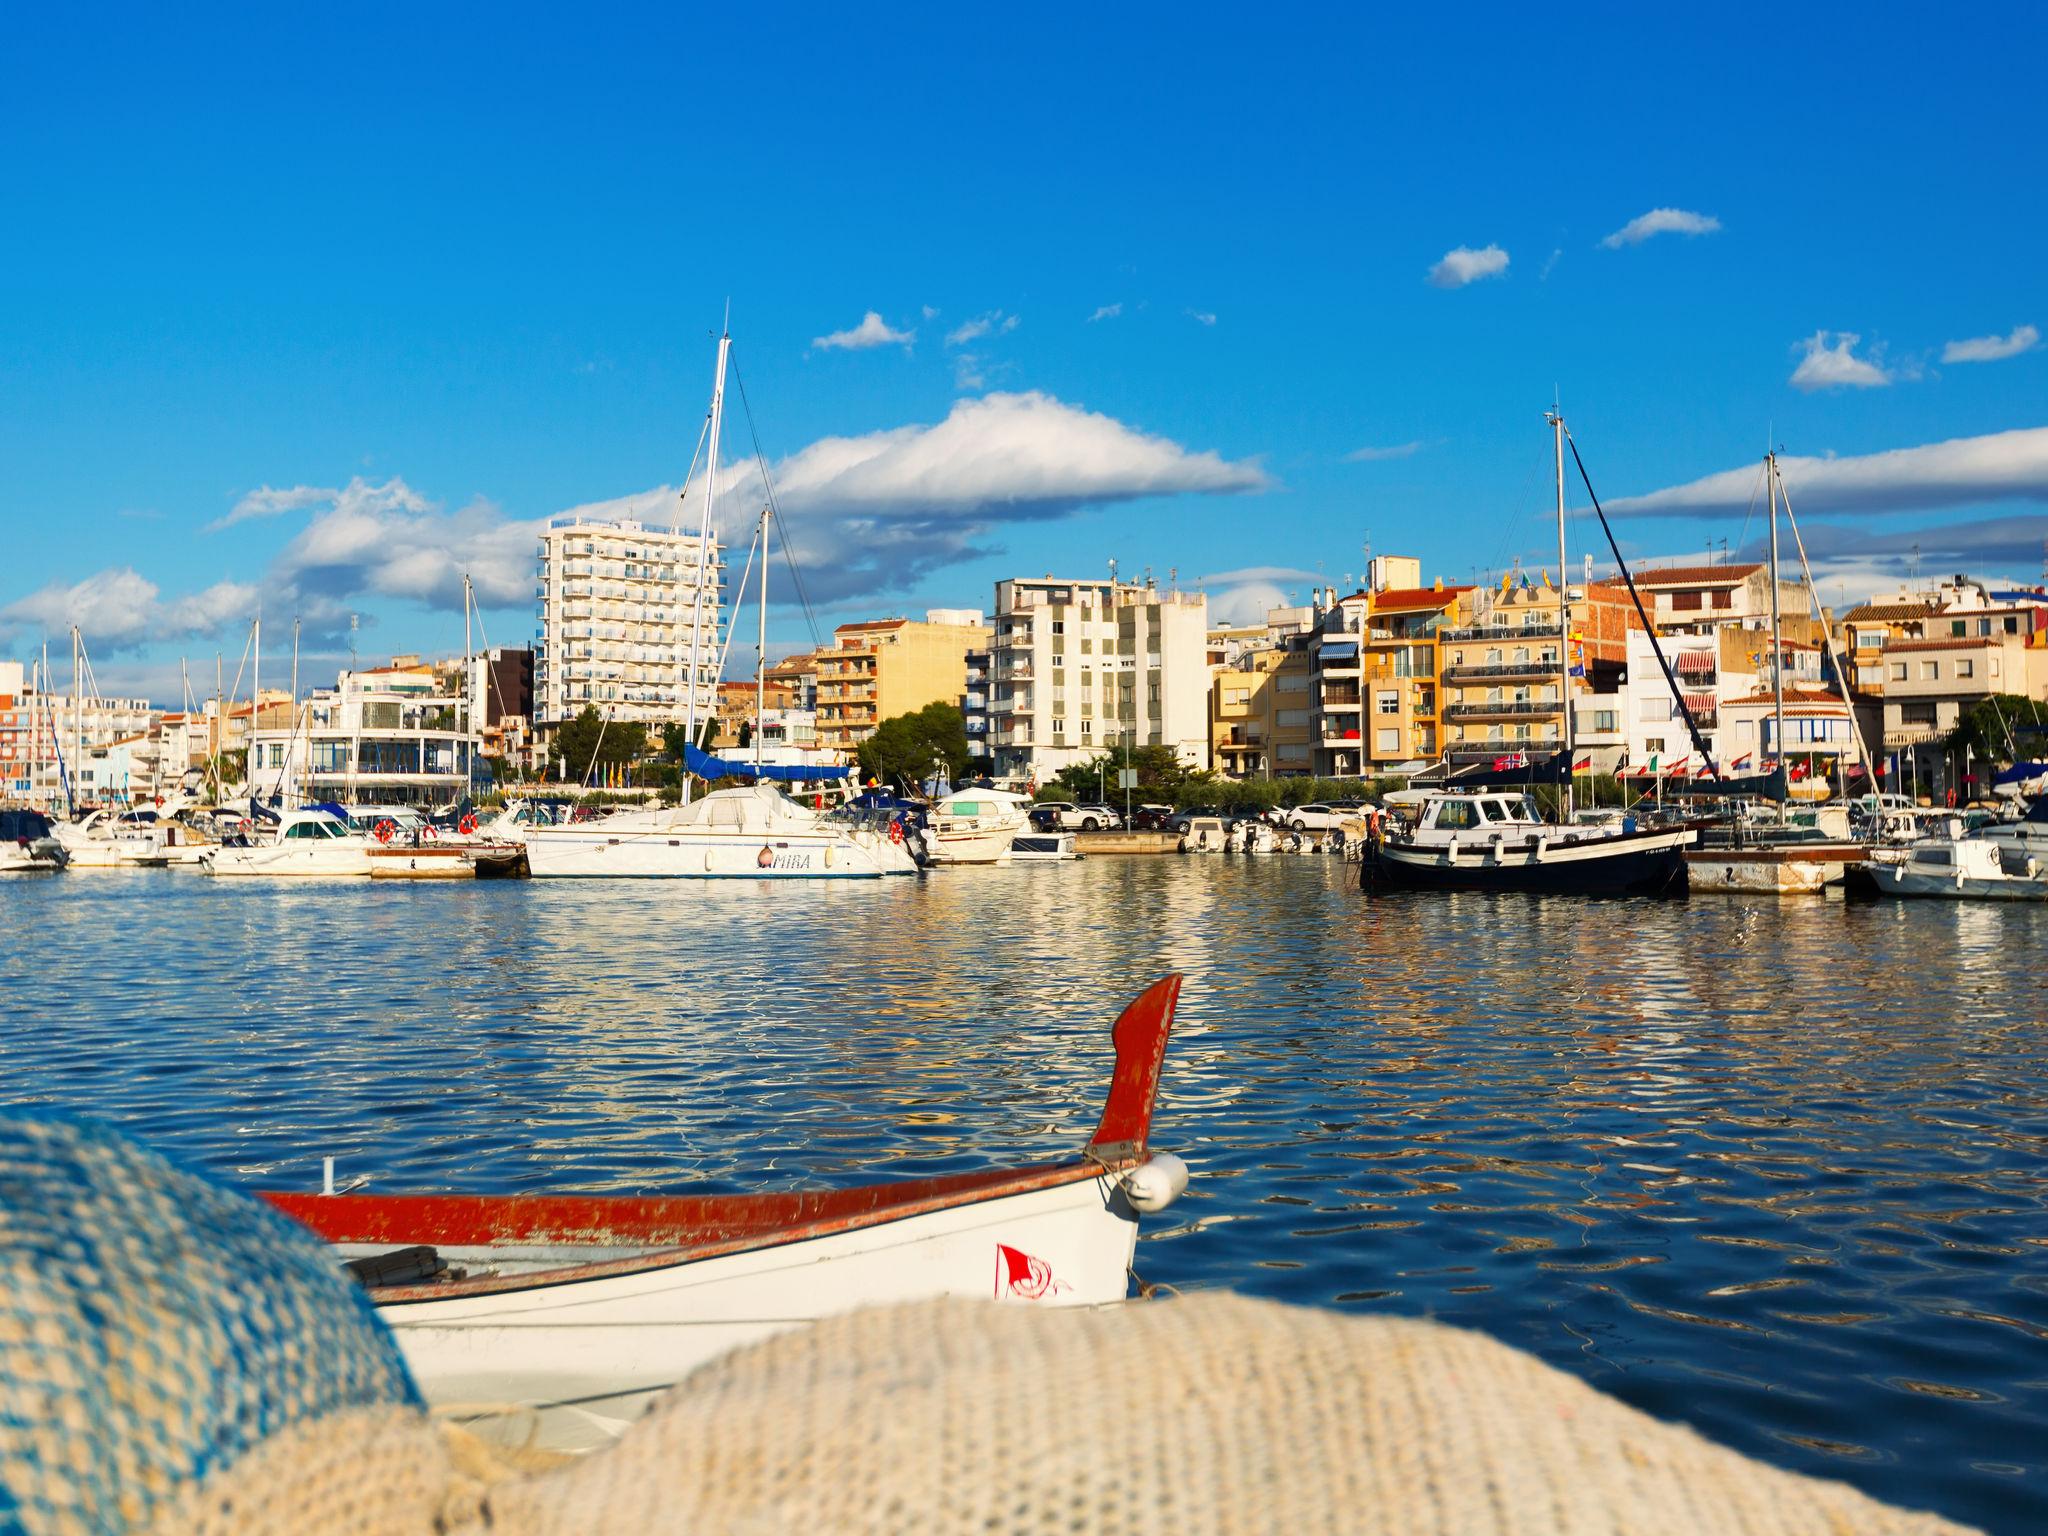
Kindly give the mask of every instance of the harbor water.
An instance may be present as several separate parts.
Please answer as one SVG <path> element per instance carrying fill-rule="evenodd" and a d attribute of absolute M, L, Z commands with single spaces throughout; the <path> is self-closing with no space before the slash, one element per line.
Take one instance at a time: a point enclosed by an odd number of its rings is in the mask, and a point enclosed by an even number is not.
<path fill-rule="evenodd" d="M 1189 1161 L 1195 1182 L 1138 1246 L 1143 1280 L 1478 1327 L 1743 1452 L 2005 1532 L 2048 1529 L 2048 1054 L 2042 1050 L 2048 910 L 1987 904 L 1708 897 L 1663 904 L 1359 893 L 1356 867 L 1322 859 L 1188 857 L 974 870 L 871 883 L 491 882 L 450 886 L 229 882 L 169 870 L 26 877 L 0 888 L 0 1078 L 6 1102 L 87 1111 L 247 1187 L 318 1187 L 321 1157 L 375 1190 L 737 1191 L 935 1173 L 1060 1153 L 1085 1136 L 1108 1075 L 1107 1025 L 1125 998 L 1172 969 L 1188 975 L 1154 1138 Z"/>

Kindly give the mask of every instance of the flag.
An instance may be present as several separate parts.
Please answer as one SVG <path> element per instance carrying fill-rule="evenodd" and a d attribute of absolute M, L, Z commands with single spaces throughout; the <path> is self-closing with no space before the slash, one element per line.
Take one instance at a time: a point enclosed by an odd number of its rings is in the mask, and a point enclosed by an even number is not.
<path fill-rule="evenodd" d="M 1548 575 L 1547 566 L 1541 573 L 1543 587 L 1547 590 L 1554 591 L 1555 589 Z"/>
<path fill-rule="evenodd" d="M 1573 773 L 1588 772 L 1592 766 L 1592 760 L 1589 756 L 1575 762 L 1572 769 Z"/>
<path fill-rule="evenodd" d="M 1671 763 L 1665 771 L 1669 774 L 1675 775 L 1684 773 L 1688 769 L 1689 755 Z"/>
<path fill-rule="evenodd" d="M 1727 766 L 1733 769 L 1741 768 L 1749 763 L 1751 756 L 1749 753 L 1744 753 L 1733 760 Z"/>
<path fill-rule="evenodd" d="M 1502 595 L 1508 594 L 1512 588 L 1513 578 L 1513 571 L 1503 573 L 1500 591 Z"/>

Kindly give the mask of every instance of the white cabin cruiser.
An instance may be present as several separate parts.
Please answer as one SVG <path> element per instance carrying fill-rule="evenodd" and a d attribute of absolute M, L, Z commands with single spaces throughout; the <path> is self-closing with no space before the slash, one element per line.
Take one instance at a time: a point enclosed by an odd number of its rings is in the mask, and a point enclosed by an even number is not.
<path fill-rule="evenodd" d="M 1066 831 L 1043 831 L 1027 830 L 1015 834 L 1012 839 L 1009 858 L 1011 862 L 1032 862 L 1074 860 L 1082 857 L 1077 849 L 1077 834 Z"/>
<path fill-rule="evenodd" d="M 53 872 L 67 868 L 70 856 L 65 848 L 52 834 L 52 822 L 40 813 L 30 810 L 0 810 L 0 873 L 40 871 Z"/>
<path fill-rule="evenodd" d="M 373 840 L 351 832 L 346 822 L 324 810 L 304 809 L 285 813 L 270 841 L 241 846 L 224 846 L 208 849 L 200 858 L 201 871 L 212 876 L 301 877 L 345 878 L 371 876 Z"/>
<path fill-rule="evenodd" d="M 2014 850 L 1986 837 L 1969 836 L 1956 839 L 1928 839 L 1911 846 L 1902 860 L 1871 868 L 1872 884 L 1878 895 L 1968 900 L 2048 900 L 2048 861 L 2024 850 Z"/>
<path fill-rule="evenodd" d="M 962 789 L 937 801 L 931 809 L 924 835 L 929 856 L 934 864 L 989 864 L 1007 862 L 1016 835 L 1029 832 L 1028 808 L 1033 802 L 1030 796 L 992 789 Z"/>
<path fill-rule="evenodd" d="M 165 867 L 172 859 L 164 849 L 163 837 L 153 825 L 121 819 L 109 810 L 101 809 L 90 812 L 78 821 L 52 824 L 51 835 L 66 849 L 72 869 Z"/>
<path fill-rule="evenodd" d="M 864 821 L 845 812 L 822 812 L 794 803 L 768 782 L 712 792 L 684 806 L 622 812 L 568 825 L 529 825 L 523 829 L 529 871 L 534 878 L 607 877 L 676 878 L 867 878 L 916 872 L 917 865 L 898 822 Z"/>

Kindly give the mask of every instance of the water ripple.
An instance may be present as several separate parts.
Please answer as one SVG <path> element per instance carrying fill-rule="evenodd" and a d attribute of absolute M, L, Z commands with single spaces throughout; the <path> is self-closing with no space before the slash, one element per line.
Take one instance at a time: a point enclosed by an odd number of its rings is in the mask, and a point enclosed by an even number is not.
<path fill-rule="evenodd" d="M 1138 1259 L 1145 1278 L 1478 1326 L 1743 1451 L 2002 1530 L 2047 1528 L 2048 1100 L 2038 973 L 2048 911 L 1730 899 L 1602 906 L 1469 895 L 1362 899 L 1343 868 L 1308 860 L 1169 859 L 973 872 L 861 887 L 571 883 L 267 888 L 159 872 L 81 874 L 0 886 L 0 1079 L 10 1100 L 89 1110 L 242 1184 L 311 1187 L 324 1154 L 375 1189 L 735 1190 L 964 1169 L 1071 1148 L 1093 1125 L 1115 1007 L 1167 969 L 1190 977 L 1163 1087 L 1159 1137 L 1196 1169 L 1188 1198 L 1151 1227 Z"/>

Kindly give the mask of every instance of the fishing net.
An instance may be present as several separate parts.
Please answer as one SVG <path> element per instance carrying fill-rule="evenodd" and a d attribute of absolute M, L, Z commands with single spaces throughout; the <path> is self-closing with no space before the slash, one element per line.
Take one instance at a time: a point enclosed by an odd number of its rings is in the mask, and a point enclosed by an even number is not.
<path fill-rule="evenodd" d="M 284 1429 L 351 1409 L 415 1410 L 418 1400 L 391 1338 L 324 1248 L 284 1217 L 89 1122 L 0 1116 L 0 1536 L 144 1529 L 172 1501 L 231 1470 Z"/>
<path fill-rule="evenodd" d="M 176 1536 L 631 1536 L 803 1532 L 1045 1536 L 1163 1530 L 1182 1536 L 1286 1530 L 1444 1536 L 1723 1532 L 1751 1536 L 1932 1536 L 1961 1528 L 1758 1463 L 1639 1413 L 1495 1340 L 1425 1322 L 1344 1316 L 1215 1294 L 1114 1308 L 1045 1310 L 949 1300 L 846 1314 L 733 1354 L 696 1372 L 612 1447 L 545 1473 L 524 1472 L 422 1415 L 391 1342 L 318 1242 L 264 1209 L 88 1127 L 0 1121 L 0 1533 L 132 1531 Z"/>

